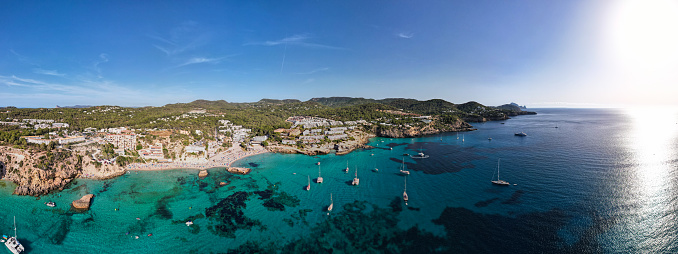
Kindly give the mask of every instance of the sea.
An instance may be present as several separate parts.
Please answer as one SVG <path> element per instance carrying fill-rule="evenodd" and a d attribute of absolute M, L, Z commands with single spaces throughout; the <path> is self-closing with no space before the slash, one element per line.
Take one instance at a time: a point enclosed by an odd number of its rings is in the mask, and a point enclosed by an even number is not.
<path fill-rule="evenodd" d="M 30 253 L 381 253 L 678 253 L 678 111 L 663 109 L 531 109 L 539 114 L 513 117 L 507 120 L 472 124 L 478 130 L 414 138 L 372 138 L 369 143 L 371 147 L 346 154 L 313 156 L 270 153 L 241 159 L 234 166 L 253 168 L 249 175 L 233 175 L 220 168 L 210 169 L 207 178 L 199 179 L 197 170 L 186 169 L 129 173 L 110 180 L 77 179 L 65 190 L 37 198 L 12 195 L 15 184 L 0 180 L 0 235 L 14 235 L 13 221 L 16 217 L 16 235 Z M 95 194 L 90 210 L 83 212 L 70 209 L 71 202 L 88 193 Z M 507 186 L 491 184 L 498 176 L 511 184 Z M 405 187 L 409 198 L 407 204 L 402 200 Z M 429 158 L 411 158 L 421 152 Z M 317 176 L 323 176 L 323 183 L 315 183 Z M 48 201 L 56 202 L 56 207 L 45 206 Z M 357 174 L 359 185 L 350 184 Z M 399 173 L 402 168 L 410 172 L 407 176 Z M 0 253 L 10 253 L 3 245 Z M 515 136 L 522 131 L 528 136 Z"/>

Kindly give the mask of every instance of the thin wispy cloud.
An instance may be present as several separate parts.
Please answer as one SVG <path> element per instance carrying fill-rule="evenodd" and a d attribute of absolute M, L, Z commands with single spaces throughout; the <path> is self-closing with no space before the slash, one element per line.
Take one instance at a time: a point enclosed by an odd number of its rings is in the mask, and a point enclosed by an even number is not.
<path fill-rule="evenodd" d="M 405 32 L 400 32 L 402 33 L 398 33 L 397 36 L 401 38 L 409 39 L 414 37 L 414 34 L 413 33 Z"/>
<path fill-rule="evenodd" d="M 157 41 L 157 43 L 153 43 L 152 46 L 161 51 L 167 56 L 172 56 L 180 54 L 186 51 L 192 50 L 208 43 L 209 41 L 209 34 L 201 30 L 197 22 L 191 21 L 187 21 L 171 29 L 167 36 L 161 36 L 154 34 L 147 34 L 148 37 Z"/>
<path fill-rule="evenodd" d="M 100 64 L 105 63 L 109 61 L 108 55 L 106 53 L 102 53 L 98 56 L 100 60 L 95 61 L 93 65 L 93 69 L 97 72 L 98 76 L 98 78 L 102 78 L 101 72 L 102 74 L 102 72 L 99 66 Z"/>
<path fill-rule="evenodd" d="M 308 47 L 313 48 L 336 49 L 342 49 L 344 48 L 327 45 L 309 42 L 310 36 L 306 34 L 296 34 L 298 35 L 293 35 L 279 40 L 259 42 L 253 42 L 243 44 L 245 45 L 256 45 L 269 46 L 286 45 Z"/>
<path fill-rule="evenodd" d="M 319 68 L 306 72 L 302 72 L 296 73 L 294 74 L 304 75 L 315 74 L 313 73 L 328 71 L 329 69 L 328 67 L 322 67 L 324 68 Z"/>
<path fill-rule="evenodd" d="M 77 85 L 67 85 L 42 81 L 40 80 L 18 77 L 14 75 L 10 76 L 0 76 L 0 83 L 5 85 L 22 87 L 29 90 L 27 94 L 48 94 L 53 97 L 57 96 L 60 98 L 108 98 L 114 93 L 116 98 L 124 98 L 136 100 L 143 98 L 145 93 L 115 84 L 114 82 L 98 80 L 94 81 L 88 80 L 81 80 Z"/>
<path fill-rule="evenodd" d="M 23 63 L 37 66 L 38 64 L 34 61 L 28 57 L 18 53 L 15 50 L 11 49 L 9 51 L 16 56 L 19 61 Z"/>
<path fill-rule="evenodd" d="M 175 67 L 180 67 L 195 64 L 208 63 L 213 64 L 217 64 L 221 62 L 222 60 L 226 58 L 226 57 L 215 58 L 195 57 L 194 57 L 181 64 Z"/>
<path fill-rule="evenodd" d="M 62 77 L 66 76 L 66 74 L 60 73 L 56 70 L 46 70 L 38 68 L 35 68 L 34 70 L 33 68 L 33 72 L 37 74 L 49 75 L 54 76 L 58 76 Z"/>

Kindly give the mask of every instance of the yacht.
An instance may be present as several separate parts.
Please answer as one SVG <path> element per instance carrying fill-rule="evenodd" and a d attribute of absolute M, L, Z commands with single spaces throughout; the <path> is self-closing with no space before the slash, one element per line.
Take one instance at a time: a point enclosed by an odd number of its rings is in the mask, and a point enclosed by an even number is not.
<path fill-rule="evenodd" d="M 516 133 L 513 135 L 518 136 L 527 136 L 527 134 L 523 132 L 518 132 L 520 133 Z"/>
<path fill-rule="evenodd" d="M 425 155 L 421 150 L 420 148 L 420 152 L 416 155 L 411 155 L 410 157 L 414 159 L 422 159 L 429 158 L 429 155 Z"/>
<path fill-rule="evenodd" d="M 331 204 L 328 206 L 327 211 L 330 212 L 331 212 L 333 208 L 333 204 L 332 193 L 331 194 Z"/>
<path fill-rule="evenodd" d="M 50 201 L 51 202 L 47 202 L 44 204 L 50 207 L 55 207 L 56 205 L 54 202 Z"/>
<path fill-rule="evenodd" d="M 405 177 L 405 182 L 404 186 L 403 199 L 406 205 L 407 205 L 408 200 L 408 196 L 406 192 L 406 181 L 407 177 Z"/>
<path fill-rule="evenodd" d="M 24 251 L 25 250 L 22 244 L 17 240 L 16 225 L 16 220 L 14 216 L 14 224 L 15 236 L 13 237 L 9 237 L 5 242 L 6 247 L 14 254 L 18 254 Z"/>
<path fill-rule="evenodd" d="M 510 183 L 504 180 L 500 180 L 499 175 L 499 167 L 500 159 L 498 159 L 497 174 L 497 179 L 496 181 L 494 180 L 491 181 L 492 183 L 498 185 L 502 185 L 506 186 L 510 185 Z"/>
<path fill-rule="evenodd" d="M 356 168 L 355 177 L 352 182 L 352 185 L 359 185 L 359 178 L 357 176 L 357 166 Z"/>
<path fill-rule="evenodd" d="M 317 183 L 323 183 L 323 178 L 321 176 L 321 170 L 319 165 L 319 176 L 316 180 Z"/>
<path fill-rule="evenodd" d="M 404 161 L 404 157 L 402 161 L 402 166 L 400 170 L 400 173 L 404 175 L 409 175 L 410 173 L 409 171 L 405 170 Z"/>

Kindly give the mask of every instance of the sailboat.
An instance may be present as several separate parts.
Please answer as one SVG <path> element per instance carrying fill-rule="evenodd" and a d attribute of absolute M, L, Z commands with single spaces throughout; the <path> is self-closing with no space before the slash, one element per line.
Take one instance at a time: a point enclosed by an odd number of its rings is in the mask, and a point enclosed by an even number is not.
<path fill-rule="evenodd" d="M 308 176 L 308 185 L 306 186 L 306 190 L 309 191 L 310 189 L 310 176 Z"/>
<path fill-rule="evenodd" d="M 376 163 L 374 163 L 375 167 L 374 168 L 374 172 L 379 172 L 378 168 L 376 167 Z"/>
<path fill-rule="evenodd" d="M 409 175 L 410 173 L 409 171 L 405 170 L 404 161 L 404 157 L 402 161 L 402 166 L 400 170 L 400 173 L 405 175 Z"/>
<path fill-rule="evenodd" d="M 510 185 L 509 182 L 502 180 L 500 180 L 499 175 L 499 169 L 500 159 L 498 159 L 497 174 L 497 179 L 496 181 L 492 180 L 491 182 L 494 184 L 499 185 L 503 185 L 507 186 Z"/>
<path fill-rule="evenodd" d="M 333 208 L 333 204 L 332 193 L 331 194 L 331 204 L 328 206 L 327 211 L 330 212 L 331 212 Z"/>
<path fill-rule="evenodd" d="M 323 182 L 323 178 L 321 176 L 321 170 L 319 165 L 319 176 L 316 180 L 317 183 L 321 183 Z"/>
<path fill-rule="evenodd" d="M 459 139 L 458 135 L 458 131 L 456 134 L 456 139 L 458 140 Z"/>
<path fill-rule="evenodd" d="M 464 133 L 462 136 L 462 142 L 464 142 Z"/>
<path fill-rule="evenodd" d="M 357 166 L 356 168 L 355 177 L 352 182 L 352 185 L 359 185 L 359 178 L 357 176 Z"/>
<path fill-rule="evenodd" d="M 408 196 L 406 192 L 406 181 L 407 177 L 405 177 L 405 182 L 403 196 L 403 201 L 404 199 L 406 206 L 408 201 Z"/>
<path fill-rule="evenodd" d="M 24 251 L 25 250 L 22 244 L 17 240 L 16 225 L 16 220 L 14 216 L 14 224 L 15 236 L 13 237 L 9 237 L 5 242 L 6 247 L 14 254 L 18 254 Z"/>
<path fill-rule="evenodd" d="M 347 166 L 345 170 L 344 169 L 345 173 L 347 173 L 349 172 L 348 162 L 347 160 Z"/>

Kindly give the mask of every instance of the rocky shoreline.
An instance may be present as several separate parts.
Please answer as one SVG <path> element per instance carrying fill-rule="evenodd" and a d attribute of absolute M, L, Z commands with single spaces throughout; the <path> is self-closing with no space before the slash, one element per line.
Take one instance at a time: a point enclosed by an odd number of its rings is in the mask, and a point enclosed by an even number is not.
<path fill-rule="evenodd" d="M 337 143 L 328 143 L 316 146 L 305 147 L 301 147 L 285 145 L 271 145 L 265 148 L 270 152 L 292 154 L 303 154 L 313 156 L 327 154 L 334 152 L 339 155 L 347 154 L 357 149 L 364 148 L 369 141 L 370 138 L 375 137 L 375 135 L 363 132 L 359 132 L 351 135 L 354 140 L 347 140 Z"/>

